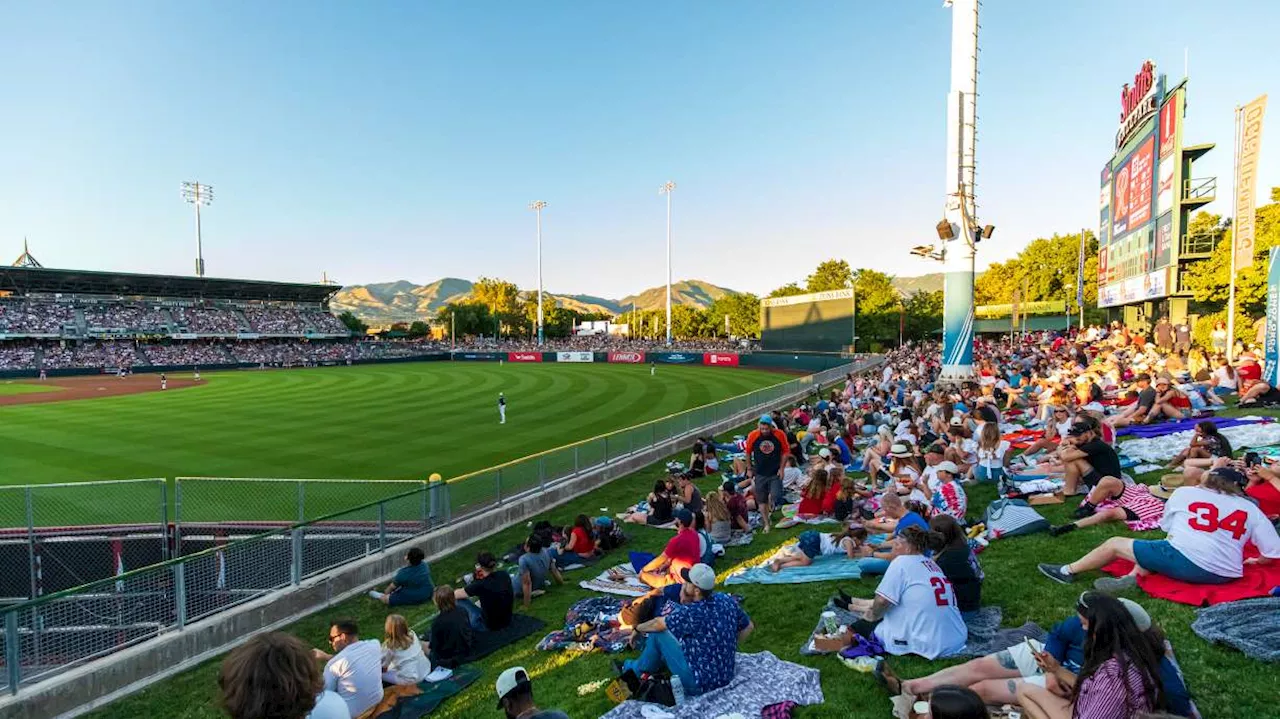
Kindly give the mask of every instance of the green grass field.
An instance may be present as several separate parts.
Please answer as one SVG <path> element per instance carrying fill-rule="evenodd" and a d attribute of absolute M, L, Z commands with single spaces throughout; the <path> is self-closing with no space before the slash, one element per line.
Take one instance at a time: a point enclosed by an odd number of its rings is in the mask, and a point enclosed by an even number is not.
<path fill-rule="evenodd" d="M 764 371 L 665 365 L 651 378 L 648 366 L 464 363 L 439 362 L 206 374 L 207 384 L 184 389 L 77 401 L 0 407 L 0 486 L 132 478 L 173 478 L 179 476 L 378 479 L 424 479 L 432 472 L 456 476 L 787 380 L 788 376 Z M 157 521 L 160 513 L 155 486 L 132 485 L 113 488 L 58 487 L 35 490 L 38 525 Z M 293 485 L 221 485 L 184 483 L 184 520 L 295 519 L 297 492 Z M 308 488 L 308 518 L 377 500 L 377 489 L 362 484 L 319 484 Z M 493 497 L 494 480 L 479 477 L 450 487 L 454 509 Z M 20 507 L 0 490 L 0 526 L 26 523 Z M 496 402 L 500 390 L 508 397 L 508 423 L 499 426 Z M 504 487 L 530 487 L 529 476 L 504 476 Z M 411 485 L 387 485 L 385 494 L 409 490 Z"/>
<path fill-rule="evenodd" d="M 775 586 L 737 585 L 732 590 L 747 597 L 746 608 L 758 628 L 740 649 L 749 652 L 768 650 L 784 659 L 820 669 L 826 703 L 796 710 L 799 719 L 831 718 L 882 719 L 891 716 L 887 698 L 871 676 L 848 669 L 835 658 L 801 656 L 798 650 L 815 625 L 822 607 L 839 586 L 856 596 L 872 596 L 878 579 Z M 984 603 L 1002 605 L 1007 627 L 1033 620 L 1046 628 L 1072 613 L 1079 593 L 1089 587 L 1094 576 L 1065 587 L 1045 579 L 1035 569 L 1037 561 L 1071 561 L 1107 537 L 1126 532 L 1121 524 L 1084 529 L 1057 539 L 1042 535 L 994 542 L 980 558 L 986 573 Z M 1214 718 L 1275 716 L 1273 669 L 1226 647 L 1207 644 L 1189 629 L 1195 609 L 1151 598 L 1135 590 L 1125 595 L 1141 603 L 1168 633 L 1201 713 Z M 611 673 L 608 655 L 537 652 L 537 636 L 503 649 L 480 663 L 485 672 L 477 683 L 439 708 L 433 715 L 444 718 L 500 717 L 494 709 L 493 681 L 506 666 L 523 665 L 533 674 L 539 706 L 561 708 L 574 718 L 597 717 L 612 707 L 602 690 Z M 217 658 L 140 693 L 111 704 L 87 716 L 97 719 L 128 719 L 141 716 L 162 716 L 183 719 L 212 719 L 223 716 L 217 708 Z M 544 517 L 565 524 L 579 511 L 594 512 L 604 506 L 614 513 L 640 498 L 663 471 L 661 463 L 619 479 Z M 362 596 L 289 626 L 286 630 L 319 647 L 324 645 L 330 617 L 354 617 L 370 636 L 379 637 L 386 609 Z M 518 525 L 484 541 L 463 548 L 431 566 L 437 583 L 451 582 L 470 569 L 477 550 L 504 550 L 522 541 L 526 528 Z M 535 601 L 528 612 L 547 621 L 549 631 L 562 625 L 565 609 L 589 593 L 576 586 L 591 570 L 566 573 L 567 583 Z M 802 531 L 798 528 L 759 536 L 751 547 L 731 548 L 716 568 L 723 575 L 738 565 L 769 554 Z M 659 551 L 672 534 L 663 530 L 632 525 L 628 550 Z M 903 677 L 918 677 L 956 662 L 901 658 L 892 663 Z M 969 488 L 971 513 L 977 513 L 996 496 L 991 484 Z M 1041 506 L 1042 513 L 1056 524 L 1067 520 L 1070 505 Z M 401 610 L 421 630 L 432 611 L 420 606 Z M 601 562 L 600 567 L 626 560 L 620 550 Z M 701 480 L 702 491 L 709 491 L 715 480 Z"/>
<path fill-rule="evenodd" d="M 62 389 L 56 386 L 21 383 L 10 380 L 8 381 L 0 382 L 0 396 L 28 394 L 59 391 Z"/>

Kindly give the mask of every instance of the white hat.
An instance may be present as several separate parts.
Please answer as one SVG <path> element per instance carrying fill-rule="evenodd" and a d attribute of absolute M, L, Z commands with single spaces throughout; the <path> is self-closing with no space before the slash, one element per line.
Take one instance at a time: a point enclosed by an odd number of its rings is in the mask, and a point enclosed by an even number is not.
<path fill-rule="evenodd" d="M 710 566 L 700 563 L 692 566 L 692 567 L 681 570 L 680 575 L 683 580 L 693 584 L 704 591 L 709 591 L 715 588 L 716 577 L 714 571 Z"/>
<path fill-rule="evenodd" d="M 824 448 L 820 449 L 818 453 L 819 456 L 825 459 L 831 458 L 831 454 L 830 450 L 824 447 Z"/>
<path fill-rule="evenodd" d="M 948 472 L 954 476 L 959 474 L 958 467 L 951 461 L 943 461 L 935 465 L 935 471 L 944 471 Z"/>
<path fill-rule="evenodd" d="M 496 682 L 496 691 L 498 698 L 498 707 L 501 708 L 501 701 L 511 692 L 519 687 L 530 683 L 530 679 L 526 670 L 522 667 L 510 667 L 501 673 Z"/>
<path fill-rule="evenodd" d="M 895 443 L 891 445 L 890 451 L 890 455 L 896 457 L 909 457 L 913 456 L 907 445 L 902 443 Z"/>

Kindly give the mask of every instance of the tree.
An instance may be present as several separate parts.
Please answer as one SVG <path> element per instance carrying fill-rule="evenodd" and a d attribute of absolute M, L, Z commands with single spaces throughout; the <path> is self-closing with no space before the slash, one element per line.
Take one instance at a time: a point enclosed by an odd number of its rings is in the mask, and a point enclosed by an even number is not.
<path fill-rule="evenodd" d="M 1203 233 L 1220 237 L 1210 257 L 1193 265 L 1187 275 L 1187 287 L 1192 290 L 1195 300 L 1223 308 L 1228 300 L 1231 275 L 1231 254 L 1234 241 L 1232 228 L 1218 216 L 1202 212 L 1197 214 L 1189 224 L 1188 235 Z M 1259 315 L 1265 312 L 1267 284 L 1267 255 L 1270 248 L 1280 246 L 1280 186 L 1271 189 L 1270 204 L 1257 208 L 1255 218 L 1254 261 L 1251 267 L 1238 270 L 1236 276 L 1237 310 L 1250 315 Z"/>
<path fill-rule="evenodd" d="M 903 299 L 900 293 L 892 284 L 892 277 L 882 272 L 868 269 L 861 269 L 856 272 L 854 283 L 856 306 L 856 333 L 866 341 L 896 339 L 898 335 L 899 312 Z"/>
<path fill-rule="evenodd" d="M 425 322 L 419 320 L 411 323 L 407 330 L 408 337 L 417 338 L 429 336 L 431 331 L 429 325 Z"/>
<path fill-rule="evenodd" d="M 724 316 L 729 316 L 729 334 L 735 337 L 758 337 L 760 332 L 760 299 L 755 295 L 748 293 L 724 295 L 713 302 L 707 311 L 709 321 L 715 325 L 717 334 L 724 331 Z"/>
<path fill-rule="evenodd" d="M 347 329 L 355 335 L 362 336 L 366 334 L 369 326 L 349 311 L 344 311 L 337 316 Z"/>
<path fill-rule="evenodd" d="M 703 309 L 690 305 L 679 304 L 672 307 L 672 324 L 673 338 L 686 339 L 711 336 L 715 334 L 715 326 L 708 323 L 708 313 Z"/>
<path fill-rule="evenodd" d="M 472 301 L 487 306 L 500 325 L 506 325 L 508 329 L 525 330 L 527 326 L 522 319 L 520 313 L 519 288 L 513 283 L 499 279 L 482 277 L 472 286 Z"/>
<path fill-rule="evenodd" d="M 1007 304 L 1012 302 L 1015 290 L 1019 293 L 1021 301 L 1036 301 L 1059 300 L 1066 301 L 1069 307 L 1075 307 L 1080 239 L 1080 233 L 1034 239 L 1015 257 L 1003 263 L 993 263 L 975 281 L 975 304 Z M 1085 251 L 1084 296 L 1086 305 L 1095 304 L 1097 299 L 1097 241 L 1093 233 L 1085 233 Z"/>
<path fill-rule="evenodd" d="M 847 262 L 843 260 L 830 259 L 820 263 L 806 279 L 807 291 L 811 293 L 842 289 L 846 289 L 853 286 L 854 273 Z"/>
<path fill-rule="evenodd" d="M 774 290 L 767 295 L 768 298 L 775 298 L 793 296 L 807 294 L 808 290 L 804 289 L 794 282 L 790 282 Z"/>
<path fill-rule="evenodd" d="M 495 329 L 494 319 L 487 306 L 473 301 L 455 303 L 449 303 L 439 308 L 436 314 L 436 322 L 447 330 L 452 329 L 459 338 L 470 335 L 491 335 Z"/>
<path fill-rule="evenodd" d="M 933 291 L 918 291 L 906 299 L 903 306 L 903 314 L 904 334 L 907 339 L 917 340 L 934 338 L 942 326 L 944 298 L 942 289 Z"/>

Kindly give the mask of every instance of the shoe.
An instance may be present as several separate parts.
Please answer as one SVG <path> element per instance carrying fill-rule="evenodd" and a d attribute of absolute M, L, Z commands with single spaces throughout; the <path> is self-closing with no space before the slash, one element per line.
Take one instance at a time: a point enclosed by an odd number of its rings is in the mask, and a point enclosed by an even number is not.
<path fill-rule="evenodd" d="M 1082 519 L 1091 516 L 1096 513 L 1096 507 L 1088 502 L 1084 502 L 1073 513 L 1073 517 L 1077 519 Z"/>
<path fill-rule="evenodd" d="M 1069 523 L 1064 525 L 1052 526 L 1049 530 L 1049 534 L 1054 537 L 1057 537 L 1070 532 L 1078 528 L 1074 523 Z"/>
<path fill-rule="evenodd" d="M 1074 580 L 1073 575 L 1067 574 L 1062 571 L 1062 565 L 1044 563 L 1040 563 L 1038 566 L 1039 571 L 1047 577 L 1061 584 L 1071 584 Z"/>
<path fill-rule="evenodd" d="M 1137 584 L 1136 576 L 1131 575 L 1127 575 L 1122 577 L 1106 577 L 1100 578 L 1094 582 L 1094 587 L 1099 591 L 1109 594 L 1114 594 L 1123 591 L 1136 588 Z"/>

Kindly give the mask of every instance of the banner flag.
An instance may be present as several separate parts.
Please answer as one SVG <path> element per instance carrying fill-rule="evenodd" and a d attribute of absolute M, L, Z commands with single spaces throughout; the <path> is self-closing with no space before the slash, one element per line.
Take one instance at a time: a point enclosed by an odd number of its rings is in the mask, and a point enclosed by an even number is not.
<path fill-rule="evenodd" d="M 1280 248 L 1274 247 L 1270 249 L 1266 307 L 1264 374 L 1263 380 L 1273 387 L 1280 387 Z"/>
<path fill-rule="evenodd" d="M 1233 234 L 1236 272 L 1250 268 L 1254 260 L 1254 246 L 1257 169 L 1267 97 L 1264 93 L 1244 107 L 1241 122 L 1241 139 L 1237 157 L 1238 174 L 1237 179 L 1235 217 L 1233 224 Z"/>
<path fill-rule="evenodd" d="M 1085 254 L 1085 233 L 1082 229 L 1078 256 L 1077 279 L 1077 292 L 1076 294 L 1077 308 L 1082 310 L 1084 306 L 1084 282 Z"/>

